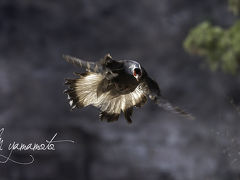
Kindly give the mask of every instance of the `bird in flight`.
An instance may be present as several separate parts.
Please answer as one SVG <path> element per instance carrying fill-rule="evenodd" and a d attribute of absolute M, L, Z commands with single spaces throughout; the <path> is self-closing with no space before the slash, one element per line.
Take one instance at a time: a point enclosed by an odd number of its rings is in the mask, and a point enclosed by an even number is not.
<path fill-rule="evenodd" d="M 108 54 L 97 62 L 86 61 L 67 55 L 63 55 L 63 58 L 68 62 L 87 70 L 83 73 L 73 73 L 78 77 L 74 79 L 65 79 L 65 85 L 69 86 L 64 92 L 68 97 L 71 109 L 84 107 L 92 105 L 100 109 L 100 113 L 99 116 L 100 120 L 105 120 L 109 122 L 117 121 L 122 111 L 128 123 L 132 123 L 131 116 L 132 116 L 134 107 L 140 107 L 144 105 L 148 98 L 155 102 L 157 105 L 166 110 L 184 116 L 189 119 L 193 119 L 193 117 L 189 114 L 177 107 L 172 105 L 169 101 L 162 96 L 159 86 L 154 80 L 150 78 L 145 70 L 138 62 L 131 60 L 115 60 Z"/>

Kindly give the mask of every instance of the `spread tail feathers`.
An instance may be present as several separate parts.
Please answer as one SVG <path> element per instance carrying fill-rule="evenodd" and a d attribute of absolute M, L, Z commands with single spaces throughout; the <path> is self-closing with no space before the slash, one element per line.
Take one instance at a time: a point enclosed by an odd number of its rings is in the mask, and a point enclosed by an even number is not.
<path fill-rule="evenodd" d="M 157 105 L 165 110 L 169 111 L 173 113 L 178 114 L 188 119 L 193 120 L 196 118 L 194 117 L 190 114 L 188 113 L 176 106 L 174 106 L 167 100 L 161 97 L 162 98 L 157 98 L 155 101 Z"/>
<path fill-rule="evenodd" d="M 78 76 L 78 78 L 74 79 L 65 79 L 65 85 L 68 85 L 69 87 L 68 89 L 63 92 L 68 95 L 69 103 L 72 109 L 73 109 L 76 107 L 78 108 L 85 107 L 95 102 L 96 96 L 96 91 L 99 81 L 101 81 L 103 77 L 99 74 L 88 72 L 84 73 L 81 74 L 77 73 L 76 73 Z"/>

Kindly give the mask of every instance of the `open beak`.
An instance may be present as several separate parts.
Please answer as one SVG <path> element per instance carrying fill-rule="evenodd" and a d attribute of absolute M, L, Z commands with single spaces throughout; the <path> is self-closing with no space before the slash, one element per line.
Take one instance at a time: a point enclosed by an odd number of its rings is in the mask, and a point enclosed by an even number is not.
<path fill-rule="evenodd" d="M 138 82 L 140 80 L 142 72 L 141 73 L 140 69 L 136 68 L 133 72 L 133 75 L 136 79 Z M 135 70 L 137 69 L 138 71 Z"/>

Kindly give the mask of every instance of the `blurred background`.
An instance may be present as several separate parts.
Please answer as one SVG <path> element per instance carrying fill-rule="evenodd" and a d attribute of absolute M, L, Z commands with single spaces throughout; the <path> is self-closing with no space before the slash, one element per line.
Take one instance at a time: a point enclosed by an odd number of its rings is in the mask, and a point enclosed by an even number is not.
<path fill-rule="evenodd" d="M 15 160 L 28 161 L 31 153 L 36 160 L 31 165 L 20 165 L 10 162 L 0 165 L 0 180 L 35 180 L 70 179 L 93 180 L 121 180 L 125 179 L 170 180 L 240 180 L 240 128 L 239 116 L 240 94 L 239 57 L 240 41 L 238 28 L 232 29 L 237 24 L 239 5 L 236 0 L 204 0 L 200 1 L 186 0 L 114 0 L 68 0 L 43 0 L 39 1 L 27 0 L 0 0 L 0 128 L 6 128 L 1 138 L 4 140 L 2 154 L 8 155 L 8 144 L 14 141 L 26 143 L 42 143 L 52 138 L 54 134 L 58 133 L 56 140 L 67 139 L 75 141 L 75 143 L 57 143 L 54 151 L 14 151 L 11 158 Z M 133 124 L 129 125 L 122 116 L 117 122 L 112 123 L 100 122 L 98 118 L 98 109 L 91 107 L 76 110 L 71 112 L 66 96 L 62 93 L 64 89 L 64 78 L 74 77 L 72 73 L 82 71 L 61 59 L 62 54 L 67 54 L 88 60 L 96 61 L 103 57 L 106 53 L 110 53 L 114 59 L 131 59 L 139 61 L 142 65 L 159 84 L 163 94 L 174 104 L 190 112 L 195 116 L 197 120 L 191 121 L 170 113 L 166 112 L 149 102 L 141 109 L 135 109 L 133 117 Z"/>

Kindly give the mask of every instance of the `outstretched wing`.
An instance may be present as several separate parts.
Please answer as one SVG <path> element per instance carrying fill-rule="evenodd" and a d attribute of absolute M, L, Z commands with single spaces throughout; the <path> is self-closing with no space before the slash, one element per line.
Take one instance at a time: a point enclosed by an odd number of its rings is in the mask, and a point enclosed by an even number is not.
<path fill-rule="evenodd" d="M 111 95 L 111 91 L 106 91 L 108 92 L 102 93 L 99 97 L 97 91 L 99 84 L 106 78 L 102 74 L 98 73 L 90 72 L 86 72 L 88 73 L 79 74 L 79 78 L 75 79 L 67 79 L 64 83 L 70 87 L 64 92 L 68 95 L 69 103 L 73 110 L 76 107 L 80 108 L 81 107 L 85 107 L 91 105 L 95 106 L 101 110 L 101 112 L 99 116 L 101 120 L 106 120 L 110 122 L 118 120 L 120 113 L 123 112 L 125 117 L 130 124 L 131 122 L 131 116 L 133 112 L 133 108 L 136 106 L 139 107 L 145 103 L 147 99 L 146 95 L 144 93 L 141 88 L 142 84 L 139 84 L 136 89 L 132 92 L 127 94 L 117 96 L 117 97 Z"/>
<path fill-rule="evenodd" d="M 63 55 L 63 57 L 66 61 L 79 67 L 84 68 L 89 72 L 101 73 L 102 74 L 109 80 L 117 76 L 118 76 L 119 71 L 123 70 L 123 63 L 119 61 L 113 60 L 110 54 L 108 54 L 103 57 L 105 58 L 99 59 L 101 60 L 97 62 L 87 61 L 71 56 L 67 55 Z"/>
<path fill-rule="evenodd" d="M 162 97 L 159 97 L 155 99 L 155 103 L 160 107 L 163 108 L 163 109 L 173 113 L 178 114 L 188 119 L 193 120 L 196 118 L 194 117 L 190 114 L 186 112 L 180 108 L 176 106 L 173 106 L 169 101 Z"/>
<path fill-rule="evenodd" d="M 103 71 L 103 70 L 102 66 L 98 63 L 89 61 L 85 61 L 78 58 L 67 55 L 63 55 L 63 58 L 68 62 L 75 65 L 80 67 L 83 68 L 84 68 L 88 71 L 94 72 L 98 73 Z"/>
<path fill-rule="evenodd" d="M 173 113 L 178 114 L 188 119 L 195 119 L 192 115 L 188 113 L 176 106 L 174 106 L 166 99 L 161 95 L 161 92 L 159 87 L 157 83 L 148 76 L 145 70 L 144 69 L 143 80 L 142 79 L 144 86 L 143 91 L 144 91 L 146 95 L 148 95 L 150 99 L 154 101 L 157 105 L 165 110 L 169 111 Z"/>

